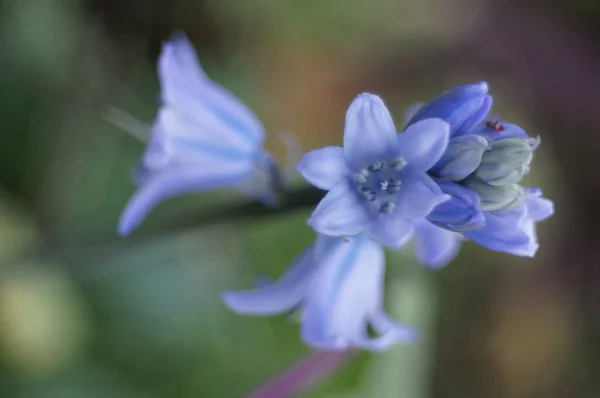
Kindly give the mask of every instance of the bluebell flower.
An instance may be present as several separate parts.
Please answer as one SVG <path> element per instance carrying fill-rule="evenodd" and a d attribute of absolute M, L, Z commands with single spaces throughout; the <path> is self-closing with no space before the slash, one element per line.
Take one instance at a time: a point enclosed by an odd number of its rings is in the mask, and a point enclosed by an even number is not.
<path fill-rule="evenodd" d="M 237 314 L 265 316 L 299 311 L 302 337 L 309 346 L 326 350 L 340 350 L 354 348 L 377 351 L 385 350 L 396 343 L 409 342 L 416 338 L 417 332 L 413 327 L 400 324 L 390 318 L 383 308 L 383 287 L 385 267 L 384 251 L 380 245 L 362 234 L 350 238 L 346 241 L 336 237 L 320 236 L 317 241 L 296 258 L 288 271 L 278 280 L 269 285 L 262 284 L 257 290 L 223 293 L 223 298 L 227 306 Z M 376 332 L 376 336 L 370 336 L 369 327 Z"/>
<path fill-rule="evenodd" d="M 153 207 L 163 200 L 180 194 L 223 188 L 237 187 L 242 190 L 250 188 L 248 194 L 273 202 L 273 195 L 270 188 L 276 181 L 276 174 L 271 157 L 263 150 L 264 132 L 262 124 L 252 112 L 235 97 L 205 75 L 197 58 L 194 48 L 184 35 L 177 34 L 164 44 L 157 64 L 161 86 L 161 105 L 152 128 L 152 137 L 136 173 L 137 191 L 130 200 L 120 219 L 119 234 L 126 235 L 135 229 Z M 262 178 L 262 183 L 246 184 L 254 178 Z"/>
<path fill-rule="evenodd" d="M 446 181 L 442 181 L 438 183 L 443 192 L 451 197 L 449 200 L 435 207 L 427 217 L 427 220 L 437 226 L 450 231 L 459 232 L 463 232 L 476 229 L 482 227 L 485 223 L 485 217 L 481 209 L 481 201 L 479 195 L 468 188 L 453 182 Z"/>
<path fill-rule="evenodd" d="M 298 170 L 308 182 L 319 188 L 329 191 L 314 211 L 308 223 L 320 234 L 335 236 L 350 236 L 365 232 L 382 244 L 393 247 L 399 247 L 409 239 L 412 232 L 413 223 L 426 217 L 435 206 L 450 198 L 426 173 L 439 160 L 448 145 L 449 125 L 440 119 L 425 119 L 413 124 L 403 133 L 398 134 L 387 108 L 378 96 L 370 94 L 361 94 L 352 103 L 347 111 L 344 135 L 344 147 L 326 147 L 307 153 L 298 164 Z"/>

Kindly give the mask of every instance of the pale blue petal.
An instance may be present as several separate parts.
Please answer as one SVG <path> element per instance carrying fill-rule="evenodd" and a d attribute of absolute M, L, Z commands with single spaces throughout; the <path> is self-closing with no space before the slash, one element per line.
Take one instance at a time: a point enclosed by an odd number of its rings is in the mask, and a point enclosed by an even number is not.
<path fill-rule="evenodd" d="M 382 160 L 391 156 L 395 147 L 396 131 L 392 118 L 382 99 L 373 94 L 363 93 L 356 97 L 348 109 L 345 122 L 344 139 L 344 149 L 347 160 L 353 167 L 358 168 L 366 167 L 373 162 Z"/>
<path fill-rule="evenodd" d="M 343 148 L 331 146 L 332 147 L 326 147 L 311 151 L 304 155 L 297 166 L 298 172 L 311 184 L 321 189 L 330 190 L 335 186 L 341 182 L 348 173 L 348 169 Z"/>
<path fill-rule="evenodd" d="M 524 221 L 526 221 L 526 208 L 524 204 L 514 210 L 485 212 L 486 220 L 486 225 L 476 230 L 465 232 L 464 235 L 475 242 L 491 250 L 500 251 L 520 256 L 533 256 L 537 247 L 532 240 L 528 232 L 523 230 L 522 226 Z"/>
<path fill-rule="evenodd" d="M 347 242 L 337 240 L 327 254 L 320 257 L 318 269 L 314 276 L 303 308 L 302 321 L 302 336 L 304 341 L 313 346 L 326 349 L 340 349 L 354 346 L 362 342 L 370 320 L 380 309 L 385 263 L 383 250 L 381 246 L 361 235 Z"/>
<path fill-rule="evenodd" d="M 485 95 L 483 98 L 482 102 L 478 109 L 457 128 L 452 136 L 460 136 L 472 133 L 476 127 L 484 121 L 492 106 L 493 100 L 491 96 Z"/>
<path fill-rule="evenodd" d="M 250 176 L 253 165 L 249 162 L 239 162 L 235 163 L 209 164 L 205 167 L 183 168 L 169 169 L 147 176 L 145 182 L 130 199 L 121 216 L 118 229 L 120 235 L 125 236 L 130 234 L 143 220 L 152 208 L 160 202 L 174 196 L 193 192 L 230 187 Z"/>
<path fill-rule="evenodd" d="M 448 145 L 449 139 L 449 125 L 441 119 L 426 119 L 413 124 L 403 133 L 398 134 L 397 138 L 398 146 L 398 154 L 406 161 L 408 166 L 413 170 L 426 171 L 436 164 L 444 153 Z"/>
<path fill-rule="evenodd" d="M 394 198 L 395 207 L 393 212 L 405 220 L 420 220 L 426 216 L 438 205 L 450 199 L 452 196 L 444 194 L 438 185 L 428 176 L 424 173 L 418 172 L 413 173 L 407 173 L 402 180 L 401 188 Z"/>
<path fill-rule="evenodd" d="M 374 220 L 376 215 L 368 213 L 362 199 L 355 191 L 355 187 L 351 186 L 346 179 L 330 190 L 317 206 L 308 222 L 309 225 L 314 228 L 316 232 L 325 235 L 336 236 L 355 235 L 365 230 Z"/>
<path fill-rule="evenodd" d="M 546 198 L 541 197 L 541 190 L 539 195 L 533 195 L 529 194 L 525 201 L 527 208 L 527 214 L 533 221 L 537 222 L 542 221 L 548 218 L 554 214 L 554 205 L 552 201 Z"/>
<path fill-rule="evenodd" d="M 251 291 L 229 292 L 223 292 L 222 297 L 227 306 L 235 313 L 247 315 L 272 315 L 285 313 L 295 308 L 300 305 L 305 296 L 316 267 L 313 254 L 314 245 L 312 245 L 296 258 L 291 266 L 281 278 L 274 283 L 270 284 L 264 284 L 256 290 Z"/>
<path fill-rule="evenodd" d="M 191 132 L 200 135 L 206 134 L 205 129 L 219 131 L 223 140 L 240 149 L 246 149 L 254 147 L 262 143 L 264 132 L 262 125 L 253 113 L 233 95 L 209 79 L 204 73 L 197 58 L 194 48 L 184 35 L 179 34 L 163 44 L 163 48 L 159 60 L 159 72 L 164 106 L 171 106 L 190 120 L 191 124 L 198 124 L 198 128 Z"/>
<path fill-rule="evenodd" d="M 402 218 L 399 214 L 393 213 L 391 214 L 381 214 L 368 230 L 369 235 L 374 239 L 380 243 L 391 248 L 398 249 L 401 247 L 411 238 L 413 229 L 413 222 Z"/>
<path fill-rule="evenodd" d="M 423 266 L 437 269 L 445 266 L 455 258 L 458 253 L 460 247 L 461 235 L 438 227 L 427 221 L 422 221 L 415 224 L 415 249 L 418 262 Z"/>

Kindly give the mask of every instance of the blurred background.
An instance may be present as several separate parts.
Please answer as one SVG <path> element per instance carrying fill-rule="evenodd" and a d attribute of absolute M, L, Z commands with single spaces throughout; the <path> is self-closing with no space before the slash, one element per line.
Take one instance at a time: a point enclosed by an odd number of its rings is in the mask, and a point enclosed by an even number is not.
<path fill-rule="evenodd" d="M 414 263 L 411 250 L 388 254 L 387 309 L 399 319 L 422 327 L 425 336 L 417 343 L 381 354 L 360 354 L 300 397 L 505 398 L 600 397 L 600 214 L 597 160 L 600 149 L 600 3 L 589 0 L 450 0 L 446 1 L 358 0 L 301 1 L 265 0 L 1 0 L 0 9 L 0 397 L 241 397 L 311 351 L 300 342 L 297 324 L 285 318 L 243 318 L 228 312 L 218 297 L 222 290 L 249 288 L 258 274 L 276 277 L 315 236 L 305 223 L 310 207 L 267 218 L 219 221 L 204 225 L 177 222 L 201 216 L 225 200 L 233 204 L 245 200 L 230 192 L 187 196 L 163 202 L 130 239 L 116 237 L 117 217 L 134 189 L 130 170 L 144 150 L 144 144 L 106 120 L 108 109 L 121 109 L 147 124 L 152 122 L 159 91 L 155 65 L 161 42 L 177 29 L 188 33 L 208 74 L 245 101 L 263 121 L 268 133 L 267 146 L 283 163 L 285 150 L 279 133 L 292 130 L 306 149 L 340 143 L 345 110 L 355 95 L 364 90 L 382 95 L 399 125 L 406 107 L 456 85 L 483 80 L 490 82 L 497 113 L 543 139 L 529 179 L 556 202 L 557 215 L 540 225 L 541 248 L 535 259 L 523 259 L 465 244 L 457 260 L 439 272 L 425 271 Z"/>

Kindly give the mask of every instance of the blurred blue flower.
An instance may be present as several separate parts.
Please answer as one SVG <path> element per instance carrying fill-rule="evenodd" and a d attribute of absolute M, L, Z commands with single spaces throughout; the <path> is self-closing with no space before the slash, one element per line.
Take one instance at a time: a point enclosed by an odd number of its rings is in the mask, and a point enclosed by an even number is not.
<path fill-rule="evenodd" d="M 418 332 L 412 327 L 400 324 L 390 318 L 382 307 L 385 261 L 383 248 L 362 233 L 347 240 L 320 235 L 317 241 L 296 258 L 289 270 L 277 281 L 269 285 L 262 283 L 257 290 L 237 292 L 223 292 L 223 298 L 227 306 L 236 313 L 246 315 L 268 315 L 285 314 L 293 310 L 300 311 L 301 332 L 303 340 L 309 345 L 319 349 L 336 350 L 355 348 L 377 351 L 385 350 L 396 343 L 409 342 L 416 338 Z M 370 336 L 369 327 L 376 332 L 376 336 Z"/>
<path fill-rule="evenodd" d="M 415 254 L 418 262 L 422 265 L 426 267 L 435 269 L 443 267 L 455 258 L 459 251 L 461 242 L 464 238 L 462 234 L 439 227 L 428 221 L 424 220 L 415 224 L 414 242 L 415 244 Z"/>
<path fill-rule="evenodd" d="M 344 147 L 326 147 L 307 153 L 298 164 L 298 170 L 308 182 L 319 188 L 329 191 L 316 208 L 308 222 L 319 234 L 334 236 L 351 236 L 365 231 L 382 244 L 398 248 L 410 238 L 413 222 L 423 219 L 436 206 L 449 198 L 426 173 L 440 159 L 448 144 L 449 125 L 441 119 L 426 119 L 413 124 L 403 133 L 398 134 L 387 108 L 378 96 L 370 94 L 361 94 L 352 103 L 347 111 L 344 135 Z"/>
<path fill-rule="evenodd" d="M 206 76 L 200 65 L 193 46 L 183 34 L 177 34 L 164 44 L 157 64 L 161 86 L 161 105 L 153 126 L 151 140 L 136 172 L 137 191 L 130 200 L 120 219 L 119 230 L 120 235 L 127 235 L 138 226 L 152 208 L 163 200 L 180 194 L 235 186 L 251 195 L 271 203 L 275 200 L 270 188 L 276 183 L 277 175 L 272 159 L 262 148 L 264 132 L 262 124 L 252 112 L 235 97 Z M 262 180 L 257 183 L 254 178 Z"/>

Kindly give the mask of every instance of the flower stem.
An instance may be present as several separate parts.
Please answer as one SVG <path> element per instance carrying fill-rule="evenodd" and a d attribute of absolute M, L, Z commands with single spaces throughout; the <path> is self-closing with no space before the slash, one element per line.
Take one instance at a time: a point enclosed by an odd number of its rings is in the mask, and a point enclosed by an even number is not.
<path fill-rule="evenodd" d="M 352 351 L 317 351 L 294 365 L 275 376 L 265 384 L 246 397 L 249 398 L 282 398 L 289 397 L 296 393 L 321 380 L 348 360 L 352 356 Z"/>

